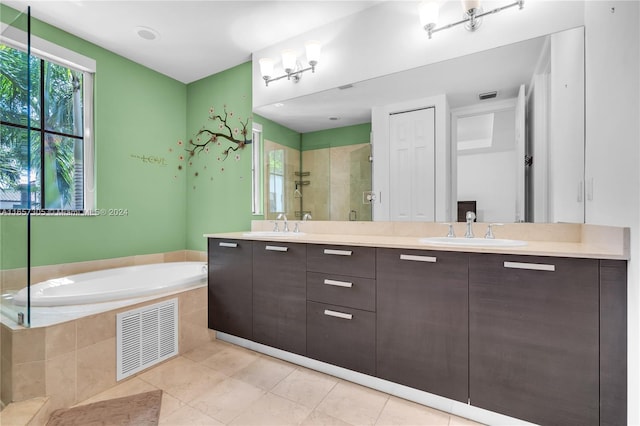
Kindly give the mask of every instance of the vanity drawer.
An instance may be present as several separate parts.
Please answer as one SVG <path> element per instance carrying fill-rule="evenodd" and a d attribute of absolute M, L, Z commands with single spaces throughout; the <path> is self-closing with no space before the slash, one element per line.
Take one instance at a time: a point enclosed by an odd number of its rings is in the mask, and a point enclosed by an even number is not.
<path fill-rule="evenodd" d="M 375 278 L 375 248 L 371 247 L 320 245 L 310 244 L 307 249 L 307 270 L 309 271 L 340 275 L 369 278 Z"/>
<path fill-rule="evenodd" d="M 307 272 L 307 300 L 371 311 L 375 311 L 375 294 L 376 288 L 374 279 L 336 275 L 314 272 Z"/>
<path fill-rule="evenodd" d="M 370 375 L 375 375 L 375 314 L 371 312 L 308 301 L 307 306 L 307 356 L 322 361 Z"/>

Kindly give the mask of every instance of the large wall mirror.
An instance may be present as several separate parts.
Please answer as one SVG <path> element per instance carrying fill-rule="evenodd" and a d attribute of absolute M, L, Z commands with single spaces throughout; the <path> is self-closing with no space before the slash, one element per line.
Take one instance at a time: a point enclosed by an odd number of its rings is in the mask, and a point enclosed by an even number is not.
<path fill-rule="evenodd" d="M 458 220 L 458 207 L 474 206 L 479 222 L 584 222 L 584 205 L 586 190 L 584 183 L 584 29 L 581 27 L 537 38 L 285 101 L 274 105 L 254 106 L 257 121 L 263 117 L 293 131 L 300 142 L 280 141 L 283 131 L 264 131 L 265 146 L 263 170 L 265 186 L 265 217 L 269 219 L 282 212 L 293 218 L 309 212 L 315 220 L 399 220 L 392 217 L 377 217 L 372 204 L 390 196 L 380 190 L 380 180 L 388 179 L 389 158 L 376 150 L 373 159 L 371 146 L 389 135 L 375 135 L 376 125 L 372 126 L 372 109 L 387 105 L 402 104 L 415 99 L 446 98 L 445 107 L 437 108 L 436 115 L 443 117 L 442 142 L 436 137 L 435 151 L 441 142 L 447 145 L 446 167 L 435 164 L 420 167 L 447 170 L 446 179 L 436 174 L 435 186 L 446 191 L 446 206 L 433 207 L 447 213 L 435 217 L 453 221 Z"/>

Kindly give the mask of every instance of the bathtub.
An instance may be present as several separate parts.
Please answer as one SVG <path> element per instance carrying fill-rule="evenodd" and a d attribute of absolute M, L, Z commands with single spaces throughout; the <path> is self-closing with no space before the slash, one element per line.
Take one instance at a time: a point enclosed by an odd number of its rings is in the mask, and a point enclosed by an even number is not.
<path fill-rule="evenodd" d="M 67 276 L 48 280 L 31 286 L 31 297 L 30 302 L 32 307 L 48 307 L 73 306 L 129 300 L 171 293 L 198 285 L 206 285 L 207 275 L 207 267 L 205 262 L 172 262 L 110 269 Z M 13 304 L 19 306 L 25 306 L 27 302 L 27 289 L 25 288 L 13 295 Z"/>

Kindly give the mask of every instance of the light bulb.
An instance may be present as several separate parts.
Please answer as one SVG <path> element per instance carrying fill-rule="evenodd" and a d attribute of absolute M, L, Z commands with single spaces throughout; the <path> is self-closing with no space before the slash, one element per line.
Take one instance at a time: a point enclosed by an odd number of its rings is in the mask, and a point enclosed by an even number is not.
<path fill-rule="evenodd" d="M 263 79 L 267 80 L 268 79 L 273 75 L 274 65 L 274 61 L 270 58 L 261 58 L 259 61 L 260 71 L 262 75 Z"/>
<path fill-rule="evenodd" d="M 435 27 L 437 24 L 439 16 L 439 4 L 437 0 L 427 0 L 419 3 L 419 12 L 420 20 L 422 27 L 426 29 L 428 26 Z"/>
<path fill-rule="evenodd" d="M 282 51 L 282 61 L 283 67 L 286 73 L 289 74 L 295 70 L 297 61 L 297 55 L 295 51 L 290 49 Z"/>
<path fill-rule="evenodd" d="M 316 41 L 308 41 L 305 45 L 306 51 L 306 55 L 308 63 L 313 67 L 319 62 L 321 51 L 321 46 L 320 42 Z"/>

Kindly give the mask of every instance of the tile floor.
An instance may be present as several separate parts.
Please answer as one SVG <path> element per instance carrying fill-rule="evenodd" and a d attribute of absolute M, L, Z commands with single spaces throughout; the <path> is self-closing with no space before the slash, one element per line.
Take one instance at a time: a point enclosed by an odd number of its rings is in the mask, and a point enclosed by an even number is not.
<path fill-rule="evenodd" d="M 160 388 L 164 391 L 160 419 L 160 425 L 326 425 L 408 425 L 469 426 L 477 423 L 383 393 L 261 354 L 222 341 L 213 341 L 184 355 L 170 360 L 83 402 L 79 405 Z"/>

